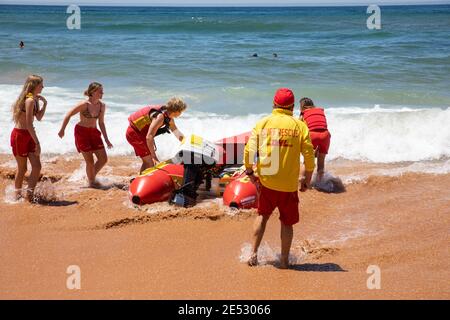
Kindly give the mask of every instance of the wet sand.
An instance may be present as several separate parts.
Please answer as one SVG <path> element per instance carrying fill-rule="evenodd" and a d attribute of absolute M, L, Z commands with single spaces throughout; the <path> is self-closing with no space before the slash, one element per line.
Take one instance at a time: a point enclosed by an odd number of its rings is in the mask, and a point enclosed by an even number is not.
<path fill-rule="evenodd" d="M 334 161 L 328 168 L 336 175 L 345 177 L 346 193 L 329 194 L 312 190 L 301 194 L 301 222 L 294 227 L 291 270 L 277 269 L 277 256 L 280 250 L 278 213 L 274 213 L 268 224 L 261 249 L 260 260 L 262 265 L 252 268 L 244 263 L 249 254 L 252 228 L 256 210 L 233 211 L 222 206 L 220 200 L 209 199 L 191 209 L 175 208 L 165 203 L 135 208 L 127 199 L 127 183 L 140 166 L 134 157 L 112 157 L 100 176 L 101 181 L 109 187 L 105 190 L 86 189 L 79 155 L 46 157 L 43 164 L 43 181 L 40 185 L 41 192 L 53 200 L 46 205 L 11 202 L 14 168 L 13 157 L 0 154 L 0 299 L 7 299 L 300 299 L 450 299 L 450 255 L 449 251 L 450 201 L 450 174 L 417 173 L 399 169 L 415 164 L 387 165 Z M 66 286 L 68 265 L 78 265 L 81 270 L 81 290 L 69 290 Z M 381 271 L 381 289 L 368 290 L 368 265 L 378 265 Z M 383 177 L 382 172 L 393 173 Z"/>

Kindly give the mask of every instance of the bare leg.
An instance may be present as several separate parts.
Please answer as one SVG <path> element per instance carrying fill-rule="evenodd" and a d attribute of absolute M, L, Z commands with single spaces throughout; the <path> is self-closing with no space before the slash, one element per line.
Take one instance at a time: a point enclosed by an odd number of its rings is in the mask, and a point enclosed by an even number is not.
<path fill-rule="evenodd" d="M 33 197 L 34 189 L 39 179 L 42 166 L 40 160 L 40 156 L 35 154 L 36 153 L 29 153 L 28 157 L 30 161 L 32 169 L 29 177 L 28 184 L 28 200 L 31 201 Z"/>
<path fill-rule="evenodd" d="M 323 175 L 325 171 L 325 160 L 326 154 L 320 153 L 318 153 L 317 162 L 317 180 L 320 181 L 323 176 Z"/>
<path fill-rule="evenodd" d="M 20 199 L 21 197 L 21 191 L 23 183 L 23 180 L 27 170 L 27 158 L 25 157 L 16 156 L 17 166 L 17 170 L 15 178 L 15 194 L 16 200 Z"/>
<path fill-rule="evenodd" d="M 86 172 L 89 184 L 91 187 L 95 186 L 95 177 L 96 175 L 95 170 L 95 166 L 94 161 L 93 152 L 82 152 L 82 154 L 85 160 L 86 164 Z"/>
<path fill-rule="evenodd" d="M 95 181 L 95 177 L 99 172 L 106 164 L 108 160 L 107 154 L 105 149 L 101 149 L 94 151 L 95 156 L 96 154 L 97 160 L 94 165 L 95 173 L 94 179 Z"/>
<path fill-rule="evenodd" d="M 253 241 L 252 253 L 248 261 L 248 265 L 251 266 L 256 266 L 258 262 L 257 261 L 257 252 L 263 237 L 265 230 L 267 222 L 270 216 L 269 215 L 263 216 L 265 215 L 258 215 L 258 216 L 255 220 L 254 224 Z"/>
<path fill-rule="evenodd" d="M 145 170 L 154 166 L 154 163 L 150 155 L 146 156 L 141 158 L 143 163 L 142 164 L 140 171 L 141 174 L 144 170 Z"/>
<path fill-rule="evenodd" d="M 293 235 L 293 228 L 292 224 L 291 226 L 286 225 L 281 222 L 281 255 L 280 268 L 285 269 L 289 268 L 289 256 L 290 248 L 292 243 Z"/>

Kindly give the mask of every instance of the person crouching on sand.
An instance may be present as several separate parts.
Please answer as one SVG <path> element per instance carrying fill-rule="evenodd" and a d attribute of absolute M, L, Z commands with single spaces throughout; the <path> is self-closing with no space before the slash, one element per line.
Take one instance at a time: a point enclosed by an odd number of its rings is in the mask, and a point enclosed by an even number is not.
<path fill-rule="evenodd" d="M 317 181 L 320 181 L 325 171 L 325 158 L 328 152 L 330 144 L 331 135 L 328 130 L 326 117 L 325 116 L 324 109 L 315 106 L 313 101 L 310 99 L 305 97 L 300 100 L 300 119 L 306 123 L 309 129 L 311 139 L 317 159 Z"/>
<path fill-rule="evenodd" d="M 280 268 L 289 268 L 289 254 L 293 236 L 293 225 L 299 221 L 299 199 L 298 195 L 300 167 L 300 155 L 303 154 L 306 169 L 300 183 L 300 192 L 308 190 L 314 166 L 314 152 L 307 126 L 298 119 L 293 117 L 294 95 L 290 89 L 282 88 L 276 91 L 273 101 L 273 109 L 272 114 L 258 121 L 244 149 L 244 162 L 247 176 L 257 186 L 259 199 L 258 216 L 255 221 L 254 226 L 252 253 L 248 261 L 249 266 L 257 266 L 257 252 L 264 234 L 267 221 L 274 210 L 277 206 L 280 212 L 281 234 L 281 255 Z M 257 157 L 257 173 L 259 180 L 254 176 L 253 167 L 255 156 Z"/>
<path fill-rule="evenodd" d="M 136 155 L 142 159 L 142 165 L 139 172 L 141 172 L 156 165 L 159 161 L 155 152 L 156 148 L 154 138 L 161 134 L 172 132 L 180 142 L 184 140 L 184 135 L 178 130 L 174 119 L 178 117 L 186 110 L 187 106 L 180 98 L 172 98 L 164 105 L 150 105 L 142 108 L 128 117 L 129 125 L 126 132 L 126 139 L 133 147 Z"/>
<path fill-rule="evenodd" d="M 28 181 L 27 198 L 30 202 L 34 201 L 34 189 L 40 176 L 41 166 L 40 156 L 41 152 L 40 142 L 37 136 L 33 123 L 35 118 L 39 121 L 41 121 L 46 111 L 47 101 L 41 94 L 44 87 L 42 77 L 35 75 L 29 75 L 18 98 L 12 107 L 13 119 L 15 126 L 12 131 L 10 140 L 13 154 L 17 162 L 17 170 L 15 178 L 15 195 L 18 200 L 22 195 L 22 186 L 25 175 L 27 171 L 27 160 L 29 160 L 32 168 Z M 39 108 L 39 100 L 43 102 L 43 107 Z"/>
<path fill-rule="evenodd" d="M 71 110 L 66 114 L 60 130 L 58 134 L 60 138 L 64 137 L 66 127 L 71 117 L 79 113 L 80 115 L 80 120 L 75 127 L 74 131 L 75 135 L 75 143 L 78 152 L 82 153 L 86 164 L 86 172 L 90 187 L 100 187 L 100 185 L 96 180 L 96 176 L 107 162 L 107 154 L 101 136 L 102 134 L 109 149 L 113 147 L 108 138 L 104 121 L 106 106 L 100 99 L 103 97 L 103 87 L 100 83 L 92 82 L 84 94 L 89 98 L 79 103 Z M 97 129 L 97 119 L 100 128 L 101 132 Z M 97 158 L 97 161 L 94 161 L 94 154 Z"/>

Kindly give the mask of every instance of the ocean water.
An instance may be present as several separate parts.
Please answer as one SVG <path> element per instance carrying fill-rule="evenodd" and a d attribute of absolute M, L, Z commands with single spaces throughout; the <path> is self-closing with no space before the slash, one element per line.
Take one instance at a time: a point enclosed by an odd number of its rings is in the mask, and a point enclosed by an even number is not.
<path fill-rule="evenodd" d="M 104 84 L 104 101 L 107 105 L 106 126 L 114 147 L 109 153 L 119 155 L 133 153 L 125 138 L 128 114 L 147 104 L 163 103 L 175 95 L 186 100 L 190 109 L 176 122 L 184 134 L 196 133 L 213 140 L 250 130 L 258 119 L 270 112 L 273 94 L 280 86 L 294 89 L 297 102 L 304 95 L 326 108 L 332 138 L 329 159 L 341 158 L 377 162 L 417 161 L 447 159 L 450 155 L 450 5 L 381 7 L 382 30 L 368 30 L 366 7 L 269 8 L 81 7 L 81 30 L 70 30 L 66 28 L 67 6 L 18 6 L 0 5 L 0 142 L 0 153 L 10 153 L 9 136 L 12 127 L 10 107 L 16 98 L 27 74 L 39 74 L 45 78 L 44 94 L 49 102 L 46 117 L 36 125 L 44 153 L 58 154 L 75 152 L 72 130 L 77 120 L 72 119 L 63 141 L 56 135 L 65 113 L 83 98 L 82 94 L 92 80 Z M 157 137 L 159 158 L 171 157 L 178 143 L 172 136 Z M 24 40 L 25 48 L 20 50 L 17 44 Z"/>

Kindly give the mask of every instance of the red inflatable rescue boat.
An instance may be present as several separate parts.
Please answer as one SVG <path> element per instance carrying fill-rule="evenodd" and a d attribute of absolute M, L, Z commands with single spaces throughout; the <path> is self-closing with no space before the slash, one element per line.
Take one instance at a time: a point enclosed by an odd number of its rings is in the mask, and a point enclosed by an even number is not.
<path fill-rule="evenodd" d="M 245 174 L 242 164 L 243 155 L 243 151 L 251 132 L 248 132 L 240 135 L 223 139 L 215 143 L 217 155 L 216 166 L 209 171 L 209 182 L 206 183 L 207 187 L 211 185 L 211 179 L 218 179 L 217 185 L 220 190 L 214 190 L 218 196 L 223 195 L 223 199 L 224 205 L 236 208 L 257 208 L 258 203 L 256 187 Z M 167 161 L 159 163 L 157 166 L 146 170 L 132 181 L 129 188 L 129 198 L 134 204 L 139 205 L 168 201 L 174 193 L 183 186 L 183 179 L 185 172 L 184 165 L 178 162 L 175 157 Z M 198 147 L 201 138 L 193 135 L 190 140 L 191 144 Z"/>
<path fill-rule="evenodd" d="M 226 187 L 223 196 L 223 204 L 230 207 L 235 208 L 243 209 L 258 208 L 258 202 L 257 189 L 255 185 L 251 182 L 249 177 L 245 174 L 244 170 L 239 170 L 241 171 L 236 172 L 236 175 L 232 180 Z"/>
<path fill-rule="evenodd" d="M 183 164 L 171 164 L 169 160 L 161 163 L 154 167 L 146 170 L 132 181 L 129 188 L 129 195 L 132 202 L 138 205 L 148 204 L 167 201 L 175 190 L 181 186 L 184 170 Z"/>

